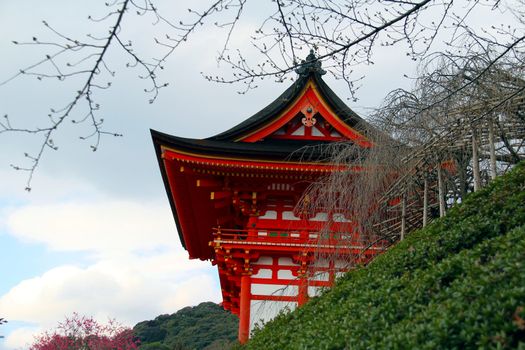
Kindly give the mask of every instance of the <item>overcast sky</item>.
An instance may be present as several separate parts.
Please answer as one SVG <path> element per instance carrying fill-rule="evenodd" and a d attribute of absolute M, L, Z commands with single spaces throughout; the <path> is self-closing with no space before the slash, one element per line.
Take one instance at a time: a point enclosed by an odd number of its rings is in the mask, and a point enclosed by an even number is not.
<path fill-rule="evenodd" d="M 46 152 L 35 175 L 30 193 L 24 191 L 27 174 L 12 170 L 9 164 L 24 165 L 24 152 L 35 152 L 38 141 L 34 135 L 12 134 L 0 136 L 0 316 L 8 319 L 10 324 L 0 327 L 0 350 L 24 349 L 35 333 L 47 329 L 74 312 L 95 317 L 101 321 L 114 318 L 128 325 L 205 301 L 221 302 L 216 270 L 207 262 L 190 260 L 180 244 L 160 175 L 149 133 L 150 128 L 184 137 L 203 138 L 224 131 L 255 113 L 276 98 L 290 83 L 279 84 L 270 79 L 260 83 L 259 88 L 245 95 L 236 93 L 242 86 L 219 85 L 205 81 L 199 72 L 220 72 L 215 60 L 223 32 L 206 26 L 170 58 L 160 79 L 171 83 L 151 106 L 141 80 L 136 78 L 137 72 L 124 69 L 125 62 L 117 52 L 111 52 L 109 62 L 118 72 L 111 89 L 98 96 L 106 129 L 124 134 L 120 138 L 106 137 L 97 152 L 92 152 L 88 142 L 77 139 L 83 133 L 69 124 L 55 139 L 59 151 Z M 30 41 L 33 36 L 44 38 L 49 35 L 42 24 L 44 19 L 61 31 L 73 35 L 104 31 L 86 20 L 88 14 L 103 14 L 103 1 L 29 0 L 0 0 L 0 50 L 2 54 L 0 82 L 49 52 L 40 48 L 14 46 L 11 40 Z M 41 82 L 32 77 L 22 77 L 0 87 L 0 115 L 8 114 L 15 125 L 30 127 L 44 125 L 49 108 L 62 106 L 79 86 L 72 83 Z M 348 104 L 366 118 L 367 107 L 376 107 L 388 91 L 408 84 L 401 76 L 414 73 L 414 67 L 404 54 L 393 49 L 377 53 L 374 66 L 357 68 L 356 76 L 366 75 L 358 94 L 359 101 Z M 147 47 L 152 41 L 150 22 L 130 16 L 123 19 L 126 35 Z M 264 2 L 259 2 L 259 7 L 250 8 L 240 27 L 241 34 L 253 31 L 257 14 L 264 13 Z M 345 85 L 327 76 L 325 80 L 343 99 L 350 97 Z M 179 6 L 160 1 L 163 12 L 173 14 L 188 12 L 180 1 Z M 244 36 L 234 37 L 232 45 L 238 47 L 250 45 Z M 155 51 L 144 51 L 145 55 L 155 56 Z"/>

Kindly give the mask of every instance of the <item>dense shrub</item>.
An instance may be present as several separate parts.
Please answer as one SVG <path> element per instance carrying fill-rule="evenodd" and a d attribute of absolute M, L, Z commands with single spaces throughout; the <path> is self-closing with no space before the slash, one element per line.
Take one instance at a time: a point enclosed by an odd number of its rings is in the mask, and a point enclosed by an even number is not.
<path fill-rule="evenodd" d="M 252 349 L 412 349 L 525 348 L 525 164 L 521 163 L 510 174 L 500 177 L 484 189 L 469 196 L 464 203 L 451 209 L 445 218 L 436 221 L 424 229 L 415 232 L 366 267 L 355 270 L 340 279 L 333 289 L 292 313 L 281 315 L 258 331 L 245 348 Z"/>

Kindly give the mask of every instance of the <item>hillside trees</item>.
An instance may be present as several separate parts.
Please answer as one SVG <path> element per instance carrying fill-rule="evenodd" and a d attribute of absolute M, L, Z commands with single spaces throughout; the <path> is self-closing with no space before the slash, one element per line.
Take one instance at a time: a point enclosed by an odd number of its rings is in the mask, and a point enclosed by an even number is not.
<path fill-rule="evenodd" d="M 184 308 L 171 315 L 161 315 L 152 320 L 140 322 L 135 326 L 133 330 L 135 334 L 141 342 L 141 349 L 148 350 L 183 350 L 204 349 L 208 350 L 228 348 L 236 343 L 238 327 L 238 317 L 224 310 L 221 306 L 211 302 L 205 302 L 196 306 Z"/>
<path fill-rule="evenodd" d="M 58 149 L 53 137 L 67 123 L 90 126 L 91 130 L 88 134 L 81 133 L 79 138 L 90 141 L 93 151 L 97 150 L 103 136 L 119 136 L 118 131 L 106 131 L 97 97 L 110 87 L 121 67 L 133 68 L 145 85 L 144 91 L 152 103 L 168 84 L 162 76 L 162 71 L 172 55 L 203 26 L 224 32 L 224 44 L 216 59 L 224 66 L 233 68 L 230 75 L 204 74 L 208 80 L 220 83 L 241 83 L 243 92 L 256 86 L 257 79 L 272 77 L 280 81 L 288 78 L 300 64 L 308 49 L 314 48 L 328 71 L 335 77 L 346 81 L 350 93 L 355 99 L 356 83 L 360 78 L 353 71 L 358 64 L 374 64 L 374 56 L 381 46 L 393 46 L 415 60 L 422 58 L 443 41 L 458 45 L 469 40 L 500 43 L 498 49 L 503 56 L 494 56 L 494 62 L 521 47 L 524 39 L 521 28 L 489 27 L 481 31 L 471 18 L 485 7 L 491 7 L 493 12 L 513 10 L 519 19 L 524 5 L 518 0 L 507 6 L 498 1 L 458 3 L 450 0 L 392 1 L 384 0 L 364 1 L 360 0 L 342 1 L 278 0 L 259 2 L 244 0 L 215 0 L 189 9 L 187 13 L 169 13 L 168 5 L 160 0 L 114 0 L 106 3 L 106 15 L 89 17 L 93 23 L 93 32 L 84 37 L 76 37 L 63 32 L 53 23 L 43 22 L 45 29 L 55 35 L 55 40 L 41 40 L 37 34 L 30 40 L 13 40 L 16 45 L 41 46 L 44 56 L 1 83 L 5 85 L 21 76 L 29 76 L 39 80 L 73 81 L 77 85 L 69 101 L 53 101 L 51 111 L 45 119 L 47 124 L 22 125 L 16 116 L 6 115 L 0 126 L 0 133 L 20 132 L 32 134 L 41 141 L 39 147 L 26 153 L 27 163 L 12 167 L 29 172 L 27 190 L 34 172 L 45 152 Z M 149 50 L 135 44 L 135 39 L 125 30 L 127 22 L 133 15 L 149 23 L 153 22 L 157 30 L 166 34 L 153 36 L 150 40 L 157 50 L 153 58 L 147 58 Z M 240 28 L 243 23 L 257 24 L 255 32 L 245 35 Z M 231 43 L 240 38 L 251 43 L 250 47 L 233 47 Z M 121 52 L 126 61 L 113 63 L 110 53 Z M 254 9 L 261 16 L 253 16 Z"/>

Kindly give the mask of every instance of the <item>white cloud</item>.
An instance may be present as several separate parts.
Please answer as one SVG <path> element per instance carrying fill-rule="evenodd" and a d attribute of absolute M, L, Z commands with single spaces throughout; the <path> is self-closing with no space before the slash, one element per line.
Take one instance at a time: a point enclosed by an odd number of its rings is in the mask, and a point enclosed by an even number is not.
<path fill-rule="evenodd" d="M 21 281 L 0 297 L 0 308 L 3 317 L 16 322 L 24 322 L 24 328 L 18 328 L 7 334 L 3 345 L 7 349 L 25 348 L 23 344 L 30 343 L 38 329 L 50 329 L 73 312 L 94 317 L 101 322 L 106 322 L 110 317 L 130 326 L 141 320 L 152 319 L 160 314 L 176 312 L 180 308 L 206 301 L 220 302 L 221 298 L 216 269 L 208 262 L 188 259 L 188 254 L 180 245 L 178 236 L 168 204 L 135 200 L 122 200 L 107 197 L 94 191 L 87 201 L 55 198 L 48 202 L 37 200 L 33 203 L 19 204 L 2 213 L 6 233 L 22 241 L 36 243 L 53 250 L 77 252 L 78 260 L 53 268 L 38 276 Z M 36 328 L 26 328 L 28 323 Z M 85 259 L 86 253 L 91 259 Z"/>
<path fill-rule="evenodd" d="M 4 347 L 0 343 L 0 350 L 9 349 L 27 349 L 29 344 L 31 344 L 34 338 L 34 335 L 42 331 L 37 327 L 21 327 L 13 331 L 6 337 Z"/>
<path fill-rule="evenodd" d="M 5 345 L 13 349 L 25 342 L 30 342 L 38 329 L 51 329 L 58 322 L 74 312 L 84 315 L 93 316 L 101 322 L 105 322 L 110 318 L 114 318 L 126 325 L 132 326 L 139 321 L 153 318 L 162 313 L 172 313 L 185 306 L 197 304 L 204 301 L 220 301 L 220 293 L 218 285 L 213 276 L 216 272 L 205 262 L 188 260 L 184 253 L 171 250 L 163 254 L 149 257 L 142 257 L 131 254 L 103 260 L 84 268 L 68 265 L 56 267 L 39 276 L 21 282 L 0 298 L 0 308 L 2 315 L 10 320 L 36 324 L 37 329 L 16 329 L 6 337 Z"/>
<path fill-rule="evenodd" d="M 64 251 L 89 251 L 98 253 L 119 252 L 125 252 L 177 246 L 179 241 L 168 204 L 146 203 L 110 199 L 102 200 L 87 202 L 74 201 L 63 203 L 39 204 L 30 204 L 13 209 L 7 215 L 6 219 L 8 232 L 14 236 L 25 241 L 43 243 L 52 249 Z"/>

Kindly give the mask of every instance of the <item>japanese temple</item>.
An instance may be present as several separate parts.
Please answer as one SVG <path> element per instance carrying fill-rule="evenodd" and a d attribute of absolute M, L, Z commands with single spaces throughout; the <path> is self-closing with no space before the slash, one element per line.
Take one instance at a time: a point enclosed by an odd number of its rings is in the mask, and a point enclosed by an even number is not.
<path fill-rule="evenodd" d="M 326 160 L 325 146 L 334 142 L 351 142 L 364 148 L 375 147 L 366 122 L 348 107 L 323 81 L 321 64 L 312 52 L 297 70 L 298 76 L 294 83 L 271 104 L 236 126 L 217 135 L 204 139 L 192 139 L 169 135 L 152 130 L 152 136 L 161 172 L 181 242 L 191 259 L 209 260 L 218 270 L 224 308 L 239 316 L 239 341 L 245 343 L 256 322 L 269 320 L 285 307 L 293 308 L 303 304 L 323 288 L 330 287 L 337 276 L 349 269 L 344 257 L 353 255 L 368 261 L 383 250 L 380 246 L 366 245 L 354 236 L 342 244 L 333 237 L 321 240 L 323 225 L 330 221 L 330 231 L 338 233 L 351 232 L 355 225 L 347 213 L 319 212 L 307 213 L 297 209 L 298 201 L 305 200 L 303 193 L 313 181 L 337 169 Z M 343 258 L 331 259 L 320 258 L 331 254 Z"/>

